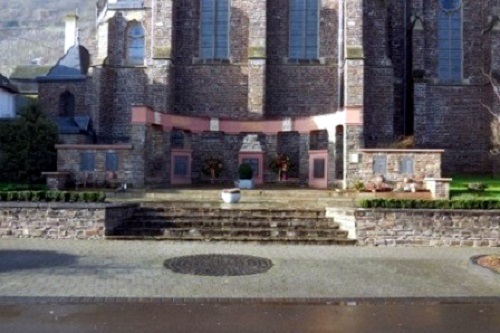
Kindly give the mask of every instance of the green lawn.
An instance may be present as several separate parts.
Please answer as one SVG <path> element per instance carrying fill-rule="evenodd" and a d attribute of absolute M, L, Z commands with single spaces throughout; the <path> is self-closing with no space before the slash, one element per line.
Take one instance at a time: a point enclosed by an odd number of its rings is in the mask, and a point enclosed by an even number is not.
<path fill-rule="evenodd" d="M 452 176 L 453 179 L 450 186 L 451 199 L 483 198 L 488 199 L 500 199 L 500 178 L 494 178 L 490 176 L 465 175 Z M 487 189 L 483 192 L 472 192 L 467 189 L 467 185 L 470 183 L 477 183 L 479 182 L 487 185 Z"/>

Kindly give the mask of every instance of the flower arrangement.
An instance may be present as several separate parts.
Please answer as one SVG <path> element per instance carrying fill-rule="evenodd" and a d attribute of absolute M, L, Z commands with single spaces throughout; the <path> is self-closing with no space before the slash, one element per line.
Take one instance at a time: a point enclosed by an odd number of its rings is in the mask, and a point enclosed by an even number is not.
<path fill-rule="evenodd" d="M 212 183 L 214 182 L 215 178 L 219 178 L 221 171 L 222 173 L 223 165 L 222 160 L 215 158 L 208 158 L 203 161 L 202 166 L 202 173 L 207 176 L 209 176 Z"/>
<path fill-rule="evenodd" d="M 289 171 L 292 164 L 289 156 L 285 154 L 279 154 L 278 153 L 277 158 L 273 159 L 269 165 L 269 167 L 273 172 L 278 173 L 279 179 L 279 181 L 288 179 L 288 171 Z"/>

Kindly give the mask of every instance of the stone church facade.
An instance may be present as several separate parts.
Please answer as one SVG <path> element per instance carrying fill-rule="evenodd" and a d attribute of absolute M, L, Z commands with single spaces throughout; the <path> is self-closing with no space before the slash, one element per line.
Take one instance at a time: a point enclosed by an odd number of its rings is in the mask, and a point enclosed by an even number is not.
<path fill-rule="evenodd" d="M 43 111 L 59 123 L 61 142 L 58 149 L 58 170 L 71 173 L 92 172 L 96 178 L 103 178 L 112 170 L 118 178 L 136 186 L 164 186 L 208 181 L 202 170 L 202 163 L 211 157 L 225 161 L 220 178 L 228 181 L 238 179 L 238 164 L 249 161 L 255 169 L 257 183 L 274 182 L 278 177 L 267 167 L 277 154 L 286 154 L 291 160 L 290 180 L 318 187 L 352 185 L 363 167 L 362 148 L 388 148 L 399 137 L 413 135 L 417 149 L 444 149 L 442 167 L 445 174 L 478 172 L 489 173 L 495 166 L 500 99 L 495 84 L 500 72 L 500 0 L 109 0 L 98 2 L 95 35 L 73 44 L 69 38 L 67 52 L 46 76 L 39 78 L 39 100 Z M 76 17 L 68 17 L 67 32 L 76 31 Z"/>

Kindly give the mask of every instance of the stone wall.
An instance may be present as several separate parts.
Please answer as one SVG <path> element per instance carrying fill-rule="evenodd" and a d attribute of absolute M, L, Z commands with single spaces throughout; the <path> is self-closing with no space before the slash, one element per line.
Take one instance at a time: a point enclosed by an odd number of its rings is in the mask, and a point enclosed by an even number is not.
<path fill-rule="evenodd" d="M 137 205 L 133 204 L 71 203 L 28 203 L 0 202 L 0 238 L 35 238 L 58 239 L 104 239 L 108 231 L 118 226 L 123 220 L 131 217 Z"/>
<path fill-rule="evenodd" d="M 500 246 L 500 211 L 439 210 L 391 210 L 387 209 L 373 210 L 365 210 L 359 209 L 354 212 L 356 227 L 356 237 L 359 246 L 398 246 L 403 245 L 416 246 Z"/>
<path fill-rule="evenodd" d="M 358 154 L 359 162 L 355 163 L 350 160 L 348 161 L 349 169 L 349 179 L 365 182 L 374 181 L 377 176 L 382 175 L 386 181 L 395 182 L 402 182 L 405 177 L 419 181 L 423 181 L 426 178 L 441 178 L 441 154 L 444 152 L 440 150 L 425 150 L 371 149 L 359 150 L 360 156 Z M 413 165 L 412 172 L 406 172 L 402 169 L 401 162 L 404 158 L 411 160 Z M 385 172 L 380 172 L 376 165 L 379 157 L 382 162 L 385 157 Z"/>

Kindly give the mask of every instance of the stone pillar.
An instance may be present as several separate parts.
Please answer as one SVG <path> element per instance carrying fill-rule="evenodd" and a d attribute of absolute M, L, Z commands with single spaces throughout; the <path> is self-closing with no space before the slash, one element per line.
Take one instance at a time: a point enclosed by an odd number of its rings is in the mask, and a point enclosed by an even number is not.
<path fill-rule="evenodd" d="M 348 158 L 350 154 L 364 147 L 363 128 L 364 79 L 364 70 L 363 25 L 363 0 L 346 0 L 344 12 L 345 14 L 345 66 L 344 87 L 345 85 L 344 97 L 346 114 L 346 124 L 344 132 L 344 140 L 345 144 L 344 155 L 344 188 L 348 187 L 356 177 L 360 165 L 356 163 L 350 163 Z"/>
<path fill-rule="evenodd" d="M 248 79 L 248 108 L 250 113 L 263 116 L 265 108 L 266 74 L 266 56 L 267 12 L 267 0 L 252 0 L 250 5 L 249 30 L 249 38 L 248 61 L 249 62 Z"/>
<path fill-rule="evenodd" d="M 309 175 L 309 134 L 307 133 L 300 133 L 299 162 L 299 179 L 301 183 L 307 183 Z"/>
<path fill-rule="evenodd" d="M 173 0 L 152 0 L 152 34 L 151 38 L 152 60 L 152 66 L 150 66 L 150 89 L 149 93 L 151 105 L 155 111 L 167 113 L 172 112 L 173 108 L 173 75 L 174 73 L 172 60 L 173 42 L 174 9 Z"/>

